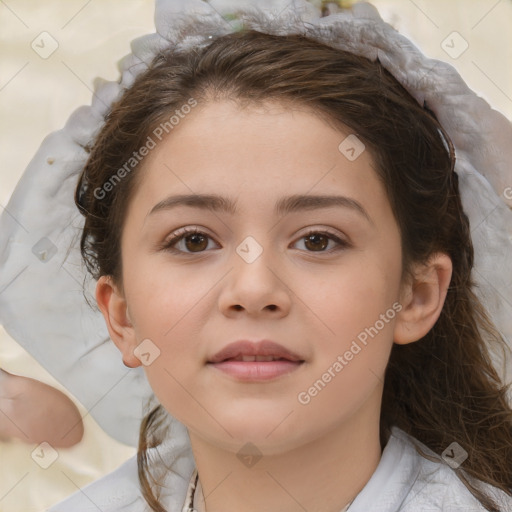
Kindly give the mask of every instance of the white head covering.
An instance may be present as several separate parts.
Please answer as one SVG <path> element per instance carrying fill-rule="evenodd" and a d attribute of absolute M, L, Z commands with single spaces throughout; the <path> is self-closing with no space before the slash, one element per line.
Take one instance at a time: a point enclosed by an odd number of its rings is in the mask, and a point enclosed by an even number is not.
<path fill-rule="evenodd" d="M 258 2 L 258 11 L 250 1 L 230 0 L 156 0 L 156 33 L 135 39 L 131 44 L 132 53 L 120 62 L 120 82 L 98 82 L 91 106 L 82 106 L 71 115 L 64 128 L 47 137 L 25 171 L 0 219 L 0 321 L 11 336 L 23 346 L 54 376 L 76 396 L 105 430 L 120 441 L 135 445 L 146 399 L 154 396 L 141 368 L 127 369 L 110 339 L 101 311 L 89 308 L 81 291 L 84 279 L 89 300 L 93 305 L 95 282 L 86 274 L 78 248 L 83 220 L 74 203 L 74 192 L 78 176 L 88 157 L 83 147 L 92 141 L 112 103 L 146 67 L 158 52 L 167 48 L 207 45 L 212 36 L 238 31 L 243 21 L 247 27 L 273 34 L 301 33 L 341 49 L 381 62 L 421 105 L 427 105 L 435 114 L 454 144 L 463 206 L 469 218 L 475 250 L 474 278 L 478 285 L 476 292 L 490 312 L 493 321 L 510 346 L 512 342 L 512 210 L 512 124 L 470 90 L 453 67 L 447 63 L 427 58 L 407 39 L 381 20 L 376 10 L 368 4 L 356 4 L 352 10 L 323 17 L 319 9 L 304 0 L 266 0 Z M 503 353 L 491 346 L 494 363 L 504 382 L 512 382 L 512 366 Z"/>

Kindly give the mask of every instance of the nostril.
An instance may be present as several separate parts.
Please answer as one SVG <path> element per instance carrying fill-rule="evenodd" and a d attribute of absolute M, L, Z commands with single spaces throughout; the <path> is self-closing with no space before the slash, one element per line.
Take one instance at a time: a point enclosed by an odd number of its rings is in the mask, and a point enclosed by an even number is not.
<path fill-rule="evenodd" d="M 277 306 L 273 304 L 269 305 L 265 307 L 273 311 L 277 309 Z M 233 308 L 238 311 L 245 309 L 240 305 L 234 305 Z"/>

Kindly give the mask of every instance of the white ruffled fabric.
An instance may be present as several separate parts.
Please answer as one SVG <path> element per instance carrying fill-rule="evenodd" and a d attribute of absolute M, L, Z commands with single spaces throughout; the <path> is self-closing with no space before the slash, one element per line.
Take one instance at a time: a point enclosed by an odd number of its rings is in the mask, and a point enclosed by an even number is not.
<path fill-rule="evenodd" d="M 457 512 L 484 512 L 485 508 L 476 500 L 445 461 L 422 444 L 397 427 L 393 427 L 392 434 L 385 447 L 379 464 L 370 479 L 348 508 L 348 512 L 426 512 L 430 511 Z M 139 488 L 136 455 L 112 473 L 90 484 L 66 499 L 50 508 L 47 512 L 142 512 L 149 511 Z M 167 512 L 190 512 L 187 506 L 196 467 L 191 452 L 173 440 L 177 434 L 158 450 L 161 459 L 173 464 L 172 470 L 167 475 L 160 502 Z M 496 488 L 486 485 L 485 489 L 496 501 L 503 512 L 512 512 L 512 499 Z M 430 461 L 418 454 L 415 448 L 415 444 L 436 460 Z M 181 434 L 188 438 L 185 427 Z M 153 456 L 157 456 L 153 447 Z"/>
<path fill-rule="evenodd" d="M 91 142 L 102 124 L 109 107 L 147 66 L 158 52 L 170 47 L 206 46 L 212 35 L 228 33 L 238 29 L 242 20 L 248 27 L 274 34 L 301 33 L 348 51 L 380 61 L 418 101 L 433 110 L 454 143 L 463 204 L 470 219 L 476 255 L 474 277 L 479 286 L 477 292 L 491 313 L 494 322 L 511 347 L 512 342 L 512 217 L 512 124 L 470 90 L 452 65 L 425 57 L 412 43 L 381 20 L 376 10 L 369 4 L 357 4 L 352 11 L 321 17 L 318 9 L 304 0 L 266 0 L 258 2 L 259 10 L 248 0 L 156 0 L 155 24 L 156 33 L 135 39 L 131 44 L 132 53 L 119 62 L 120 82 L 97 81 L 92 105 L 79 107 L 70 117 L 64 128 L 47 137 L 25 171 L 0 219 L 0 321 L 8 333 L 42 364 L 49 372 L 77 397 L 106 432 L 122 442 L 135 446 L 145 403 L 154 396 L 141 368 L 127 369 L 110 339 L 101 311 L 88 307 L 81 290 L 85 278 L 88 300 L 94 305 L 94 282 L 86 273 L 80 258 L 79 241 L 83 220 L 72 201 L 76 182 L 87 156 L 83 146 Z M 512 382 L 510 350 L 505 355 L 492 346 L 494 362 L 504 382 Z M 239 9 L 239 18 L 228 22 L 222 15 Z"/>

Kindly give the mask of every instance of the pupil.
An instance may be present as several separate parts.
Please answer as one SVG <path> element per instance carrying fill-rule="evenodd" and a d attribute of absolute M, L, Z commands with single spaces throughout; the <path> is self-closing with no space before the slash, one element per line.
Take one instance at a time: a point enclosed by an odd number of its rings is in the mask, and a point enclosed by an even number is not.
<path fill-rule="evenodd" d="M 306 247 L 308 244 L 308 242 L 313 242 L 313 245 L 317 248 L 319 248 L 318 242 L 322 238 L 324 243 L 322 243 L 320 248 L 323 249 L 327 246 L 327 241 L 325 236 L 320 234 L 314 234 L 308 236 L 306 242 Z"/>
<path fill-rule="evenodd" d="M 207 244 L 205 246 L 204 242 L 206 239 L 205 237 L 199 234 L 194 234 L 189 236 L 185 238 L 187 238 L 187 242 L 192 240 L 192 247 L 190 247 L 190 244 L 186 243 L 187 247 L 187 249 L 192 250 L 193 250 L 193 247 L 198 240 L 198 239 L 202 239 L 203 243 L 201 247 L 195 246 L 195 248 L 201 250 L 205 248 Z"/>

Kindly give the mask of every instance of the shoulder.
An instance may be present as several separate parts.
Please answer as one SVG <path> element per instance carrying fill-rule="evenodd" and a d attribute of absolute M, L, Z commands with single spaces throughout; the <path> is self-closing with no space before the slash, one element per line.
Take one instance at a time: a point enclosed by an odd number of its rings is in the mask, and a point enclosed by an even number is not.
<path fill-rule="evenodd" d="M 380 462 L 376 470 L 366 485 L 353 502 L 350 512 L 414 512 L 421 510 L 427 512 L 485 512 L 486 510 L 461 481 L 454 470 L 445 460 L 419 441 L 398 428 L 394 427 L 390 438 L 385 448 Z M 480 482 L 479 487 L 494 499 L 500 507 L 500 512 L 512 512 L 512 498 L 496 488 Z M 420 454 L 417 449 L 418 447 L 427 457 Z"/>
<path fill-rule="evenodd" d="M 427 510 L 449 512 L 483 512 L 487 510 L 473 495 L 461 480 L 454 469 L 443 458 L 436 454 L 421 442 L 397 428 L 393 428 L 393 434 L 405 448 L 407 455 L 413 466 L 417 468 L 417 477 L 412 485 L 407 499 L 399 510 L 405 512 L 410 512 L 418 510 Z M 480 489 L 495 500 L 501 507 L 502 512 L 512 512 L 512 499 L 498 489 L 483 482 L 478 482 Z M 453 456 L 453 449 L 446 453 L 446 457 Z M 417 447 L 429 457 L 427 458 L 419 453 Z M 451 464 L 457 468 L 457 464 Z"/>

